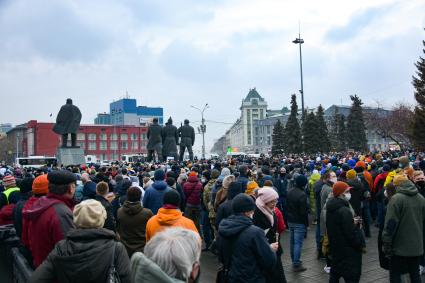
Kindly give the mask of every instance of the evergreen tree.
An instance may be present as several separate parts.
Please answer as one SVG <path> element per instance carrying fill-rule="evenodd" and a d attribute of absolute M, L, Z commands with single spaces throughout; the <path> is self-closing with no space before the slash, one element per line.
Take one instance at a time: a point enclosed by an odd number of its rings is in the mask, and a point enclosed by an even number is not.
<path fill-rule="evenodd" d="M 414 113 L 410 128 L 411 136 L 412 141 L 414 146 L 417 150 L 424 151 L 425 149 L 425 58 L 419 57 L 419 59 L 415 65 L 417 69 L 416 74 L 418 76 L 413 76 L 413 80 L 412 83 L 415 89 L 414 93 L 417 104 L 415 107 Z M 425 54 L 425 47 L 422 52 Z M 425 46 L 425 41 L 423 41 L 423 45 Z"/>
<path fill-rule="evenodd" d="M 317 110 L 315 118 L 316 118 L 316 122 L 317 128 L 316 126 L 317 140 L 317 147 L 316 145 L 317 151 L 323 152 L 327 152 L 326 153 L 330 151 L 330 143 L 328 130 L 324 117 L 324 109 L 320 104 Z"/>
<path fill-rule="evenodd" d="M 347 144 L 349 148 L 358 151 L 363 151 L 367 149 L 367 142 L 365 130 L 366 129 L 364 121 L 362 105 L 363 103 L 357 95 L 353 95 L 349 97 L 352 101 L 352 105 L 350 109 L 350 112 L 347 118 Z"/>
<path fill-rule="evenodd" d="M 285 146 L 284 141 L 284 127 L 279 119 L 278 119 L 274 126 L 272 136 L 272 155 L 275 156 L 282 153 L 284 149 Z"/>
<path fill-rule="evenodd" d="M 337 124 L 337 131 L 336 135 L 337 139 L 336 150 L 337 151 L 341 152 L 346 150 L 347 148 L 347 144 L 346 139 L 347 141 L 347 136 L 345 122 L 345 116 L 341 114 L 337 114 L 336 116 Z"/>
<path fill-rule="evenodd" d="M 333 151 L 337 151 L 338 145 L 338 130 L 339 114 L 338 107 L 335 106 L 333 116 L 332 115 L 329 131 L 329 137 L 331 145 L 331 150 Z"/>
<path fill-rule="evenodd" d="M 317 121 L 314 112 L 309 112 L 311 113 L 305 114 L 305 119 L 302 126 L 303 139 L 304 151 L 306 153 L 314 153 L 318 151 Z"/>
<path fill-rule="evenodd" d="M 302 151 L 301 132 L 300 126 L 297 117 L 298 107 L 296 101 L 296 96 L 294 93 L 291 97 L 291 111 L 286 124 L 284 132 L 285 136 L 285 153 L 299 153 Z"/>

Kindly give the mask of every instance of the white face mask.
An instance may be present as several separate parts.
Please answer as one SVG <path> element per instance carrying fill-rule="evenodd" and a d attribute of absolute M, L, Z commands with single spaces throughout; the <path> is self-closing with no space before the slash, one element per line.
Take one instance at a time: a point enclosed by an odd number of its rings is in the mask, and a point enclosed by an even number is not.
<path fill-rule="evenodd" d="M 337 181 L 337 177 L 333 177 L 331 179 L 330 177 L 330 181 L 333 183 L 336 183 Z"/>
<path fill-rule="evenodd" d="M 347 201 L 349 201 L 351 198 L 351 193 L 347 192 L 349 193 L 345 193 L 344 196 Z"/>
<path fill-rule="evenodd" d="M 388 195 L 386 190 L 384 190 L 384 195 L 387 199 L 388 197 Z"/>

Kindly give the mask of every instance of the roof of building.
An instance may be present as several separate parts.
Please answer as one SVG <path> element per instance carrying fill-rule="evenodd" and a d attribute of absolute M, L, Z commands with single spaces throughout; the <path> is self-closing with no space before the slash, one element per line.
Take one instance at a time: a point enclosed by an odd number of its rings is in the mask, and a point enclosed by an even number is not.
<path fill-rule="evenodd" d="M 260 96 L 258 92 L 257 93 L 255 86 L 252 90 L 251 88 L 248 94 L 244 100 L 244 102 L 250 102 L 251 99 L 256 98 L 260 100 L 258 101 L 264 101 L 264 98 Z"/>

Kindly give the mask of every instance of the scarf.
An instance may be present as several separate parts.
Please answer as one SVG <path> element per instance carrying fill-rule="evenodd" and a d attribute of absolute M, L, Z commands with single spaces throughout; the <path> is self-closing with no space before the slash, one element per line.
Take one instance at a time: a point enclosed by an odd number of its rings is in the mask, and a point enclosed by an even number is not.
<path fill-rule="evenodd" d="M 271 201 L 278 199 L 278 195 L 276 191 L 273 188 L 269 187 L 264 187 L 258 190 L 258 195 L 256 201 L 256 205 L 261 212 L 267 217 L 270 222 L 272 227 L 274 224 L 274 209 L 270 209 L 266 204 L 270 202 Z"/>

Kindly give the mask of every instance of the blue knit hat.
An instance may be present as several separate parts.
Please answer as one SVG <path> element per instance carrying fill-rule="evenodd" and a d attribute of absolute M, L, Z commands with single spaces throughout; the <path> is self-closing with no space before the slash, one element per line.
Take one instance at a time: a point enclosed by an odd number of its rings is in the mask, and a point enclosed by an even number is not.
<path fill-rule="evenodd" d="M 156 169 L 158 170 L 155 170 L 154 175 L 154 180 L 164 181 L 163 180 L 165 179 L 165 174 L 164 170 L 160 169 Z"/>

